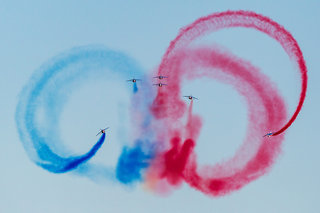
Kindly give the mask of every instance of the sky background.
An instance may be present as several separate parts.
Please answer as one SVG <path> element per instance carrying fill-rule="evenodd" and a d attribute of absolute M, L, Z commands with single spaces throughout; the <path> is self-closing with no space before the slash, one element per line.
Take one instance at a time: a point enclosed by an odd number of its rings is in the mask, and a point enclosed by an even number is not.
<path fill-rule="evenodd" d="M 200 0 L 196 1 L 180 0 L 174 2 L 166 0 L 156 2 L 146 1 L 58 1 L 51 2 L 35 1 L 10 1 L 0 0 L 0 133 L 0 212 L 98 212 L 217 212 L 221 213 L 252 212 L 266 213 L 275 212 L 302 212 L 315 213 L 320 212 L 319 197 L 320 184 L 319 125 L 320 89 L 319 60 L 318 56 L 320 32 L 320 1 L 310 1 L 228 1 Z M 171 40 L 175 38 L 180 28 L 203 16 L 216 12 L 239 9 L 251 10 L 269 17 L 282 25 L 292 33 L 300 46 L 305 58 L 308 70 L 309 82 L 306 100 L 303 108 L 295 123 L 287 130 L 281 154 L 269 173 L 231 194 L 220 198 L 208 197 L 184 184 L 180 188 L 165 196 L 150 192 L 141 184 L 129 188 L 108 181 L 98 183 L 87 178 L 71 174 L 52 174 L 36 166 L 28 157 L 19 139 L 14 118 L 19 93 L 36 69 L 53 57 L 74 47 L 86 45 L 97 44 L 126 53 L 136 60 L 147 73 L 152 73 L 160 61 Z M 106 143 L 91 161 L 109 166 L 115 166 L 124 141 L 130 141 L 130 120 L 127 107 L 130 102 L 130 95 L 126 92 L 130 85 L 120 82 L 114 82 L 97 76 L 70 92 L 70 99 L 66 104 L 59 123 L 60 132 L 66 147 L 74 153 L 85 153 L 96 140 L 95 134 L 99 129 L 107 125 L 112 127 Z M 242 99 L 230 86 L 207 79 L 199 79 L 194 81 L 186 82 L 182 89 L 183 94 L 196 96 L 201 100 L 194 103 L 194 111 L 205 119 L 196 148 L 199 163 L 213 164 L 232 156 L 241 143 L 246 131 L 246 106 Z M 299 99 L 300 85 L 299 74 L 279 44 L 261 33 L 246 29 L 227 29 L 210 35 L 197 42 L 216 43 L 225 47 L 240 57 L 250 61 L 275 82 L 286 101 L 291 116 Z"/>

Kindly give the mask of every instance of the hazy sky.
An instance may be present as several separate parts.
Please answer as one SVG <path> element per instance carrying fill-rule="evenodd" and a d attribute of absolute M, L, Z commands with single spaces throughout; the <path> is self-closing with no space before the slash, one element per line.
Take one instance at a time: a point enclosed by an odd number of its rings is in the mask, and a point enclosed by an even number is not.
<path fill-rule="evenodd" d="M 320 48 L 319 41 L 320 1 L 297 1 L 241 1 L 189 1 L 130 1 L 56 1 L 48 3 L 41 1 L 10 1 L 0 0 L 0 72 L 0 99 L 0 141 L 0 212 L 140 212 L 217 212 L 221 213 L 254 212 L 265 213 L 276 212 L 302 212 L 315 213 L 320 212 L 319 199 L 320 182 L 319 155 L 320 146 L 318 134 L 319 126 L 316 122 L 319 118 L 320 95 L 319 55 L 315 52 Z M 185 184 L 168 195 L 159 195 L 149 191 L 141 184 L 128 188 L 107 180 L 102 183 L 72 174 L 52 174 L 35 165 L 28 157 L 19 139 L 14 118 L 19 93 L 34 72 L 44 63 L 53 57 L 74 47 L 96 44 L 124 52 L 136 60 L 146 72 L 152 72 L 160 62 L 161 58 L 170 42 L 177 34 L 180 28 L 203 16 L 216 12 L 239 9 L 251 10 L 269 17 L 282 25 L 291 32 L 300 46 L 305 58 L 309 73 L 309 82 L 306 102 L 296 121 L 287 131 L 281 154 L 269 173 L 230 195 L 218 198 L 209 197 Z M 95 135 L 98 129 L 108 125 L 112 126 L 107 142 L 91 161 L 108 166 L 115 166 L 124 141 L 130 141 L 130 135 L 122 132 L 130 130 L 131 122 L 128 116 L 127 107 L 129 103 L 128 84 L 97 77 L 88 80 L 70 93 L 70 97 L 62 113 L 58 127 L 65 146 L 74 153 L 85 153 L 97 139 Z M 232 156 L 241 143 L 246 131 L 246 108 L 244 102 L 232 88 L 219 82 L 206 79 L 187 82 L 181 93 L 190 94 L 201 98 L 194 106 L 194 112 L 205 118 L 204 123 L 196 149 L 199 163 L 213 164 Z M 215 42 L 227 48 L 235 54 L 251 62 L 274 81 L 287 103 L 289 113 L 293 112 L 298 100 L 300 88 L 299 74 L 279 44 L 261 33 L 245 29 L 229 29 L 208 36 L 200 42 Z"/>

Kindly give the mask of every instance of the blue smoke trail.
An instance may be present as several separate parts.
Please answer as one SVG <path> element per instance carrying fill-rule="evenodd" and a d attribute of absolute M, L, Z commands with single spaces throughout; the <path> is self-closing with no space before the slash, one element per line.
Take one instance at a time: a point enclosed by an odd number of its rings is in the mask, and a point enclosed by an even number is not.
<path fill-rule="evenodd" d="M 49 171 L 55 173 L 60 173 L 67 172 L 76 168 L 91 159 L 101 147 L 105 139 L 105 134 L 103 134 L 96 144 L 86 154 L 70 157 L 62 157 L 55 152 L 59 151 L 62 155 L 71 156 L 68 152 L 66 153 L 59 135 L 58 127 L 58 123 L 60 115 L 67 97 L 66 91 L 71 91 L 76 84 L 80 82 L 84 82 L 88 76 L 94 72 L 101 72 L 105 70 L 109 70 L 123 77 L 131 76 L 132 72 L 141 73 L 141 68 L 130 58 L 122 53 L 98 46 L 86 46 L 88 47 L 75 48 L 51 60 L 41 67 L 32 77 L 29 82 L 23 89 L 20 95 L 15 118 L 20 139 L 28 155 L 36 164 Z M 42 123 L 37 120 L 43 109 Z M 102 75 L 103 73 L 97 73 Z"/>
<path fill-rule="evenodd" d="M 137 93 L 138 91 L 137 83 L 135 81 L 133 84 L 133 93 Z"/>
<path fill-rule="evenodd" d="M 149 145 L 147 153 L 143 149 L 144 146 L 139 142 L 137 142 L 135 146 L 131 148 L 127 147 L 124 147 L 120 156 L 116 169 L 116 176 L 119 181 L 125 184 L 131 184 L 138 181 L 142 181 L 143 179 L 142 174 L 142 170 L 149 167 L 150 163 L 150 160 L 155 157 L 154 150 Z"/>
<path fill-rule="evenodd" d="M 143 176 L 143 171 L 148 168 L 152 160 L 155 156 L 156 151 L 155 147 L 155 143 L 150 142 L 154 136 L 152 130 L 149 125 L 152 118 L 151 114 L 149 114 L 149 106 L 150 106 L 154 96 L 153 91 L 151 88 L 152 86 L 146 81 L 142 81 L 141 86 L 141 92 L 137 93 L 138 91 L 137 82 L 133 82 L 133 90 L 134 98 L 132 101 L 132 108 L 134 109 L 133 113 L 138 116 L 144 117 L 139 122 L 135 121 L 134 130 L 132 131 L 138 132 L 142 129 L 144 130 L 143 133 L 139 139 L 135 141 L 135 144 L 131 147 L 125 146 L 122 150 L 116 168 L 116 176 L 117 180 L 126 185 L 131 185 L 137 182 L 142 182 L 144 177 Z"/>
<path fill-rule="evenodd" d="M 38 163 L 36 164 L 47 170 L 56 173 L 63 173 L 71 170 L 76 168 L 81 164 L 87 161 L 92 157 L 94 156 L 96 152 L 100 149 L 105 140 L 105 134 L 104 132 L 96 144 L 92 147 L 90 151 L 89 151 L 85 154 L 78 157 L 74 157 L 64 158 L 60 157 L 53 153 L 47 145 L 43 144 L 43 147 L 39 148 L 41 149 L 41 154 L 44 155 L 51 155 L 52 158 L 54 156 L 55 160 L 50 162 L 47 164 L 42 163 Z M 56 164 L 51 164 L 54 163 Z"/>

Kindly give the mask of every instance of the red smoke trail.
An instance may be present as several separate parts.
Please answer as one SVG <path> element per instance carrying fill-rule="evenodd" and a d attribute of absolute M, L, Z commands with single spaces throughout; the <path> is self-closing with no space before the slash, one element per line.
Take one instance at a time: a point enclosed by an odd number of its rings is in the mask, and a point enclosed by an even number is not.
<path fill-rule="evenodd" d="M 272 135 L 278 135 L 285 131 L 295 120 L 301 109 L 305 99 L 307 86 L 307 70 L 303 55 L 296 41 L 291 34 L 280 25 L 269 18 L 249 11 L 225 11 L 227 12 L 215 13 L 199 19 L 182 29 L 181 30 L 176 38 L 170 44 L 163 58 L 158 71 L 159 74 L 167 74 L 167 69 L 168 57 L 181 47 L 185 47 L 194 40 L 209 33 L 211 33 L 226 28 L 237 27 L 252 28 L 260 31 L 268 35 L 278 41 L 293 61 L 298 65 L 301 76 L 301 90 L 299 102 L 294 113 L 287 123 Z"/>
<path fill-rule="evenodd" d="M 190 102 L 190 104 L 188 110 L 187 119 L 187 123 L 184 129 L 186 131 L 184 136 L 186 137 L 184 138 L 191 138 L 194 140 L 196 140 L 198 137 L 200 133 L 201 125 L 202 127 L 202 122 L 200 117 L 196 115 L 193 115 L 192 111 L 193 109 L 193 105 L 194 103 L 193 98 Z M 192 128 L 195 126 L 197 128 Z"/>
<path fill-rule="evenodd" d="M 189 51 L 187 58 L 184 59 L 186 64 L 183 68 L 190 67 L 191 77 L 196 77 L 205 76 L 217 79 L 230 84 L 245 98 L 248 106 L 249 118 L 249 123 L 247 136 L 243 144 L 232 159 L 212 167 L 208 166 L 199 169 L 196 162 L 196 157 L 194 154 L 184 172 L 185 180 L 192 186 L 208 194 L 216 196 L 223 195 L 232 191 L 238 189 L 267 172 L 280 150 L 283 136 L 276 137 L 271 140 L 261 137 L 262 132 L 272 127 L 278 127 L 284 123 L 286 116 L 285 104 L 275 88 L 271 87 L 267 77 L 262 74 L 258 70 L 248 63 L 229 54 L 220 52 L 217 49 L 201 48 L 193 51 Z M 207 68 L 209 67 L 215 70 L 201 69 L 200 73 L 194 73 L 194 67 Z M 215 69 L 223 73 L 216 73 Z M 188 64 L 192 61 L 193 67 Z M 192 126 L 192 128 L 197 128 L 197 126 Z"/>
<path fill-rule="evenodd" d="M 184 77 L 192 79 L 202 77 L 206 77 L 219 80 L 232 85 L 246 100 L 248 107 L 249 124 L 246 138 L 234 157 L 225 162 L 220 163 L 214 166 L 206 166 L 198 167 L 196 160 L 196 154 L 193 152 L 201 126 L 200 116 L 192 115 L 192 101 L 190 104 L 189 111 L 185 111 L 185 105 L 181 108 L 180 112 L 187 114 L 187 124 L 183 125 L 181 121 L 177 118 L 177 114 L 171 117 L 174 112 L 167 109 L 168 104 L 163 104 L 161 109 L 168 113 L 167 117 L 162 117 L 166 122 L 167 127 L 176 130 L 170 132 L 171 143 L 169 149 L 164 152 L 154 165 L 151 171 L 155 172 L 157 166 L 158 179 L 166 179 L 172 186 L 177 186 L 184 180 L 193 187 L 207 194 L 215 196 L 220 196 L 240 188 L 251 181 L 266 173 L 273 163 L 274 159 L 280 151 L 283 136 L 268 138 L 260 137 L 266 130 L 275 127 L 277 128 L 285 122 L 286 116 L 285 104 L 275 88 L 273 88 L 271 83 L 266 76 L 260 73 L 258 69 L 254 67 L 249 63 L 225 52 L 221 52 L 218 48 L 207 48 L 203 47 L 194 49 L 181 49 L 173 54 L 168 58 L 167 65 L 169 71 L 176 73 L 180 76 L 179 80 L 172 78 L 168 79 L 168 88 L 161 88 L 161 94 L 169 100 L 172 105 L 179 101 L 180 94 L 176 99 L 172 94 L 179 94 L 181 83 Z M 152 113 L 157 114 L 157 109 Z M 170 84 L 176 84 L 170 88 Z M 155 100 L 154 104 L 160 103 Z"/>
<path fill-rule="evenodd" d="M 156 176 L 160 179 L 164 179 L 173 186 L 178 186 L 183 179 L 191 186 L 207 194 L 214 196 L 224 195 L 240 188 L 264 174 L 269 170 L 280 151 L 284 135 L 268 138 L 261 138 L 269 129 L 280 129 L 272 135 L 278 135 L 283 132 L 293 123 L 301 108 L 306 94 L 307 78 L 307 72 L 304 60 L 300 49 L 292 35 L 281 26 L 268 18 L 251 12 L 239 11 L 230 11 L 211 15 L 200 19 L 181 30 L 176 39 L 172 41 L 158 69 L 158 74 L 170 76 L 167 87 L 158 90 L 158 94 L 151 107 L 153 115 L 164 122 L 168 129 L 162 133 L 167 134 L 170 142 L 169 147 L 164 149 L 150 169 L 152 176 Z M 248 120 L 247 135 L 243 143 L 234 156 L 230 159 L 212 166 L 198 166 L 194 149 L 201 127 L 201 118 L 192 114 L 192 103 L 186 113 L 186 105 L 180 98 L 180 84 L 184 78 L 192 79 L 204 76 L 222 81 L 231 85 L 245 98 L 248 108 Z M 258 69 L 254 67 L 249 63 L 219 49 L 206 47 L 190 49 L 186 46 L 197 38 L 220 29 L 230 27 L 243 27 L 256 29 L 267 34 L 279 42 L 293 61 L 297 63 L 301 73 L 302 83 L 302 89 L 299 103 L 293 115 L 286 124 L 286 108 L 283 100 L 266 76 L 260 73 Z M 182 118 L 187 114 L 187 124 L 183 125 Z"/>

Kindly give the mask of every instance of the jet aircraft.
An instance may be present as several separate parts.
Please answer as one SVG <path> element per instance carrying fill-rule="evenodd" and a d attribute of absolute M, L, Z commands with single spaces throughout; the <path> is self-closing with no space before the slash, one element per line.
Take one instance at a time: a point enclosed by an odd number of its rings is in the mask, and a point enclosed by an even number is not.
<path fill-rule="evenodd" d="M 141 81 L 141 79 L 137 79 L 133 78 L 133 79 L 126 80 L 134 83 L 136 83 L 134 82 Z"/>
<path fill-rule="evenodd" d="M 157 84 L 152 84 L 155 86 L 161 87 L 165 85 L 166 85 L 168 84 L 159 83 Z"/>
<path fill-rule="evenodd" d="M 187 96 L 182 96 L 188 98 L 189 100 L 193 100 L 194 99 L 199 100 L 199 99 L 191 95 Z"/>
<path fill-rule="evenodd" d="M 266 134 L 262 137 L 270 137 L 275 133 L 271 132 Z"/>
<path fill-rule="evenodd" d="M 165 78 L 169 78 L 166 76 L 158 75 L 160 76 L 156 76 L 153 78 L 157 78 L 161 80 Z"/>
<path fill-rule="evenodd" d="M 110 128 L 108 127 L 104 129 L 100 129 L 100 130 L 96 136 L 99 136 L 97 135 L 101 134 L 105 133 L 105 131 Z"/>

